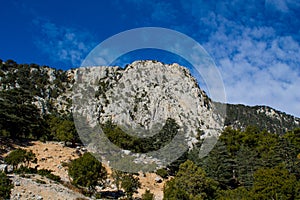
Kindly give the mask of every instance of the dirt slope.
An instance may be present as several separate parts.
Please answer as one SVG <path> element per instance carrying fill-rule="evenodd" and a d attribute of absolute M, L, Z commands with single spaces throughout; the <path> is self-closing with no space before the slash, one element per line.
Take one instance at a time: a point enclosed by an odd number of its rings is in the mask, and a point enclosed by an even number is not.
<path fill-rule="evenodd" d="M 31 164 L 30 168 L 38 165 L 38 169 L 48 169 L 53 171 L 53 174 L 57 175 L 61 177 L 63 181 L 69 181 L 69 179 L 67 171 L 67 167 L 63 167 L 61 163 L 67 163 L 74 159 L 78 158 L 78 154 L 76 152 L 76 148 L 64 147 L 64 145 L 60 143 L 56 142 L 49 142 L 43 143 L 39 141 L 35 141 L 30 143 L 31 144 L 26 146 L 12 145 L 16 148 L 20 147 L 28 150 L 32 150 L 36 154 L 37 160 L 37 164 Z M 20 186 L 15 186 L 15 187 L 12 193 L 12 199 L 28 199 L 29 195 L 34 195 L 34 200 L 40 197 L 44 199 L 75 199 L 78 197 L 82 197 L 82 195 L 63 186 L 53 183 L 45 178 L 34 175 L 28 179 L 17 176 L 13 176 L 12 178 L 15 182 L 20 183 Z M 163 186 L 165 182 L 160 183 L 156 183 L 155 178 L 158 176 L 154 173 L 148 173 L 139 176 L 141 187 L 138 192 L 135 196 L 141 197 L 147 188 L 155 195 L 155 199 L 159 200 L 163 198 Z M 46 184 L 37 184 L 36 179 L 42 180 L 46 182 Z M 107 166 L 105 167 L 110 175 L 112 170 Z"/>

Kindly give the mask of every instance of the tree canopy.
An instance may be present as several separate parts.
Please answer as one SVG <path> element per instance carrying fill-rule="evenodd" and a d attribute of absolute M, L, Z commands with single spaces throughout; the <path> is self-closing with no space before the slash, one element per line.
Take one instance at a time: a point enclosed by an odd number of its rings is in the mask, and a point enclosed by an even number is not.
<path fill-rule="evenodd" d="M 12 181 L 10 180 L 4 172 L 0 172 L 0 200 L 8 199 L 10 198 L 11 190 L 13 187 Z"/>
<path fill-rule="evenodd" d="M 32 162 L 36 163 L 36 155 L 30 150 L 31 151 L 27 151 L 23 149 L 18 148 L 18 149 L 11 151 L 5 158 L 5 162 L 8 164 L 12 165 L 15 170 L 18 166 L 18 165 L 23 163 L 29 166 L 29 163 Z"/>
<path fill-rule="evenodd" d="M 28 91 L 23 90 L 19 89 L 10 89 L 12 90 L 0 91 L 0 130 L 1 130 L 0 134 L 3 136 L 7 136 L 13 138 L 26 138 L 24 137 L 38 138 L 40 133 L 43 132 L 41 124 L 43 120 L 41 116 L 38 108 L 33 104 L 33 98 L 32 94 Z"/>
<path fill-rule="evenodd" d="M 107 173 L 105 169 L 99 161 L 90 153 L 86 153 L 80 157 L 74 160 L 70 163 L 68 171 L 69 175 L 72 179 L 72 183 L 77 186 L 87 187 L 89 190 L 93 190 L 97 185 L 102 184 L 105 179 L 106 179 Z"/>
<path fill-rule="evenodd" d="M 206 176 L 204 170 L 197 166 L 196 166 L 192 161 L 188 160 L 179 166 L 179 170 L 173 179 L 167 182 L 164 188 L 164 199 L 173 200 L 181 199 L 192 200 L 211 199 L 215 199 L 218 183 L 212 179 Z"/>
<path fill-rule="evenodd" d="M 173 138 L 178 132 L 179 126 L 174 119 L 170 118 L 168 118 L 161 131 L 155 135 L 148 137 L 141 138 L 133 136 L 124 132 L 121 128 L 111 122 L 112 121 L 107 121 L 103 126 L 103 131 L 111 142 L 123 149 L 125 149 L 130 150 L 137 153 L 144 153 L 157 150 L 171 141 Z"/>

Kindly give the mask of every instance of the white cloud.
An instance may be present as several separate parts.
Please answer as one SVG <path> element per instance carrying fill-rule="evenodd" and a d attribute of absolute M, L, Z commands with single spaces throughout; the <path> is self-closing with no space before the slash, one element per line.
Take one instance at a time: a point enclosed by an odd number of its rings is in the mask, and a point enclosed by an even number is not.
<path fill-rule="evenodd" d="M 61 26 L 57 25 L 47 20 L 38 19 L 34 21 L 34 25 L 36 26 L 38 34 L 36 35 L 35 42 L 38 48 L 43 52 L 49 55 L 52 60 L 65 63 L 73 67 L 79 67 L 84 58 L 88 53 L 95 46 L 95 42 L 93 40 L 93 36 L 89 32 L 80 30 L 79 29 Z"/>
<path fill-rule="evenodd" d="M 288 12 L 289 10 L 288 6 L 287 5 L 287 1 L 283 0 L 266 0 L 266 6 L 271 7 L 274 9 L 275 9 L 281 12 Z"/>
<path fill-rule="evenodd" d="M 257 27 L 251 28 L 237 24 L 227 24 L 226 19 L 218 21 L 221 25 L 216 32 L 212 35 L 204 46 L 215 59 L 221 71 L 225 85 L 227 98 L 230 103 L 244 103 L 250 105 L 268 105 L 289 113 L 300 116 L 299 104 L 300 94 L 298 91 L 300 84 L 300 71 L 299 67 L 300 59 L 300 49 L 299 43 L 290 36 L 278 36 L 273 28 L 269 27 Z"/>
<path fill-rule="evenodd" d="M 224 80 L 227 98 L 230 103 L 242 103 L 250 105 L 262 104 L 271 106 L 282 111 L 293 114 L 300 117 L 300 93 L 298 92 L 300 84 L 300 40 L 299 33 L 300 20 L 299 16 L 300 2 L 292 0 L 267 0 L 263 1 L 257 0 L 244 1 L 238 0 L 225 1 L 183 0 L 167 6 L 157 5 L 154 0 L 149 0 L 146 5 L 153 10 L 159 10 L 157 17 L 153 16 L 149 23 L 160 24 L 165 25 L 168 20 L 162 14 L 166 14 L 168 10 L 172 10 L 170 24 L 168 27 L 174 28 L 172 21 L 174 14 L 177 21 L 176 30 L 182 31 L 201 43 L 214 59 L 221 72 L 221 74 Z M 143 6 L 141 1 L 137 1 L 141 9 Z M 185 16 L 183 21 L 177 16 Z"/>

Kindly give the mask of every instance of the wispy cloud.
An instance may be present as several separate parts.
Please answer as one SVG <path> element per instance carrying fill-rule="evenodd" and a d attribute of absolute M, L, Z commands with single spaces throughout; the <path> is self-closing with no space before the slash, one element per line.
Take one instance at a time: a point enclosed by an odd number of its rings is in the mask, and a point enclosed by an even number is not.
<path fill-rule="evenodd" d="M 253 105 L 268 105 L 295 115 L 300 116 L 300 108 L 299 104 L 300 94 L 296 91 L 300 84 L 300 71 L 299 67 L 300 59 L 300 47 L 298 42 L 290 36 L 277 35 L 275 28 L 262 26 L 258 27 L 250 27 L 229 21 L 224 18 L 220 18 L 219 23 L 220 25 L 215 32 L 211 34 L 208 41 L 203 45 L 214 57 L 223 77 L 228 101 L 232 103 L 243 103 Z"/>
<path fill-rule="evenodd" d="M 50 56 L 52 60 L 58 62 L 62 62 L 73 67 L 78 67 L 81 63 L 85 57 L 92 49 L 96 45 L 93 35 L 87 31 L 81 30 L 77 28 L 61 26 L 62 25 L 55 24 L 48 20 L 37 19 L 32 22 L 37 30 L 37 34 L 34 39 L 36 45 L 41 51 Z"/>
<path fill-rule="evenodd" d="M 277 10 L 281 12 L 288 12 L 289 10 L 288 6 L 287 5 L 287 1 L 283 0 L 266 0 L 266 4 L 268 7 L 272 7 L 272 8 Z"/>
<path fill-rule="evenodd" d="M 246 2 L 239 0 L 221 1 L 187 0 L 182 0 L 173 4 L 159 5 L 152 1 L 147 1 L 147 8 L 150 10 L 160 10 L 157 15 L 151 15 L 149 24 L 161 25 L 165 24 L 166 19 L 170 18 L 168 28 L 174 28 L 191 36 L 204 46 L 207 51 L 214 59 L 222 75 L 224 82 L 228 101 L 232 103 L 244 103 L 249 105 L 264 104 L 300 117 L 300 93 L 298 92 L 300 84 L 300 36 L 299 32 L 300 22 L 300 3 L 292 0 L 283 0 L 267 1 L 251 0 Z M 138 4 L 140 9 L 142 9 L 142 1 L 130 1 L 131 3 Z M 176 20 L 177 25 L 173 25 L 172 21 Z M 172 11 L 170 16 L 166 14 L 171 10 Z M 183 22 L 179 17 L 184 17 Z"/>
<path fill-rule="evenodd" d="M 157 2 L 152 12 L 151 16 L 152 20 L 157 21 L 163 22 L 162 21 L 169 23 L 167 24 L 174 22 L 175 19 L 176 21 L 177 10 L 173 9 L 173 7 L 170 3 L 162 2 Z"/>

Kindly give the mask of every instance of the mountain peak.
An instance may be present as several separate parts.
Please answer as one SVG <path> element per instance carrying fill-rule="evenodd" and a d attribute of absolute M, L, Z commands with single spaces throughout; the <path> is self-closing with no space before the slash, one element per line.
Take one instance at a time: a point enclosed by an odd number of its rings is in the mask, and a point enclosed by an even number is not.
<path fill-rule="evenodd" d="M 92 86 L 97 97 L 97 109 L 89 112 L 80 109 L 80 113 L 87 113 L 96 112 L 100 123 L 104 123 L 109 120 L 128 131 L 129 129 L 140 137 L 145 137 L 155 133 L 159 129 L 163 126 L 164 122 L 169 118 L 173 118 L 181 128 L 189 142 L 190 147 L 197 142 L 199 130 L 211 136 L 212 129 L 221 130 L 223 126 L 222 121 L 213 111 L 214 106 L 211 101 L 207 96 L 199 87 L 194 77 L 192 77 L 188 69 L 177 64 L 164 64 L 160 62 L 146 60 L 148 61 L 136 61 L 129 65 L 123 70 L 115 70 L 109 67 L 95 67 L 79 69 L 81 75 L 79 81 L 86 80 L 90 83 L 96 83 Z M 85 100 L 85 105 L 92 105 L 92 95 L 86 99 L 87 95 L 80 95 Z M 93 119 L 92 116 L 87 118 Z"/>

